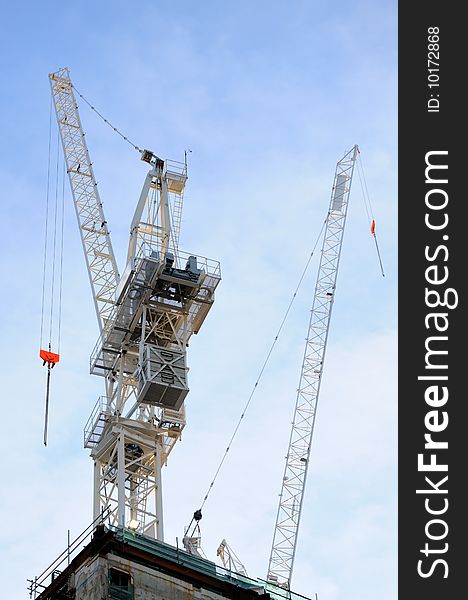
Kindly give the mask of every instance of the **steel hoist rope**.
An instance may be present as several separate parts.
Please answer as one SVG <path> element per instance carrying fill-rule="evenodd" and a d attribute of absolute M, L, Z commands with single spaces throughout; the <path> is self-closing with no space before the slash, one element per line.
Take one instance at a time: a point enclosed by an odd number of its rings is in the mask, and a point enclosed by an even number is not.
<path fill-rule="evenodd" d="M 322 235 L 329 216 L 327 212 L 327 216 L 323 222 L 322 226 L 307 260 L 289 303 L 280 324 L 275 336 L 270 346 L 265 359 L 261 367 L 246 403 L 239 418 L 216 470 L 201 503 L 200 508 L 195 511 L 189 524 L 186 528 L 186 536 L 191 537 L 197 528 L 199 520 L 202 518 L 202 510 L 213 488 L 233 443 L 242 422 L 249 407 L 280 336 L 303 281 Z M 189 533 L 192 524 L 194 524 L 193 531 Z"/>
<path fill-rule="evenodd" d="M 55 159 L 54 198 L 54 204 L 52 209 L 50 200 L 51 196 L 52 146 L 52 98 L 51 100 L 49 124 L 47 174 L 43 256 L 41 313 L 40 336 L 40 350 L 39 355 L 47 369 L 43 441 L 47 447 L 51 370 L 60 360 L 61 319 L 62 313 L 63 263 L 64 229 L 64 189 L 65 169 L 64 160 L 60 161 L 59 154 L 60 144 L 59 131 L 57 135 L 57 150 Z M 46 317 L 48 321 L 48 342 L 44 340 Z M 57 352 L 52 352 L 55 333 Z M 58 287 L 58 303 L 55 302 L 56 286 Z M 47 291 L 47 285 L 50 278 L 50 291 Z M 62 171 L 62 178 L 60 186 L 60 171 Z M 53 331 L 56 323 L 57 333 Z M 50 214 L 53 209 L 53 215 Z M 51 229 L 51 220 L 53 225 Z"/>
<path fill-rule="evenodd" d="M 377 254 L 382 276 L 385 277 L 385 275 L 379 246 L 377 237 L 375 220 L 368 188 L 360 153 L 356 162 L 357 166 L 357 170 L 362 192 L 366 212 L 370 227 L 371 233 L 374 239 Z"/>
<path fill-rule="evenodd" d="M 46 276 L 47 262 L 48 237 L 49 218 L 49 204 L 50 182 L 51 149 L 52 100 L 51 98 L 50 105 L 49 124 L 48 147 L 47 181 L 46 186 L 46 199 L 45 216 L 44 235 L 43 258 L 42 283 L 41 321 L 40 324 L 40 348 L 42 347 L 43 339 L 45 305 Z"/>

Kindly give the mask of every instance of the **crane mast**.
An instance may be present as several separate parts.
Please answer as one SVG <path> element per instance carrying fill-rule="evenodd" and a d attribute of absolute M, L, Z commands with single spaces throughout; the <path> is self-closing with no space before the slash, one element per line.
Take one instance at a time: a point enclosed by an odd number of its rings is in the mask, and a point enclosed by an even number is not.
<path fill-rule="evenodd" d="M 111 525 L 129 528 L 163 541 L 162 468 L 186 424 L 184 401 L 189 391 L 186 351 L 190 337 L 199 331 L 214 301 L 214 292 L 221 278 L 219 262 L 179 250 L 178 244 L 183 195 L 187 178 L 187 163 L 163 160 L 148 150 L 141 151 L 141 158 L 149 166 L 131 223 L 126 268 L 119 276 L 81 124 L 68 68 L 49 75 L 53 99 L 98 319 L 100 334 L 90 358 L 90 372 L 105 379 L 106 396 L 99 398 L 84 428 L 84 446 L 90 450 L 94 465 L 93 520 L 105 513 Z"/>
<path fill-rule="evenodd" d="M 297 539 L 318 400 L 331 316 L 335 296 L 337 276 L 341 252 L 350 191 L 355 163 L 359 150 L 356 144 L 337 164 L 328 215 L 326 223 L 319 267 L 304 354 L 299 385 L 282 484 L 271 552 L 269 561 L 267 581 L 290 589 Z"/>

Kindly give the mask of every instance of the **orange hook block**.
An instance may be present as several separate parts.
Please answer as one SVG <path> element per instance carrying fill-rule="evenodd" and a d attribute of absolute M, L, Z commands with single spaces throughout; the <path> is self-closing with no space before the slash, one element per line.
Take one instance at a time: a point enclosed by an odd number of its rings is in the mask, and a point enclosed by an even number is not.
<path fill-rule="evenodd" d="M 60 355 L 49 351 L 43 350 L 41 348 L 40 353 L 40 358 L 44 361 L 43 364 L 44 367 L 47 363 L 48 368 L 52 368 L 58 363 L 60 359 Z"/>

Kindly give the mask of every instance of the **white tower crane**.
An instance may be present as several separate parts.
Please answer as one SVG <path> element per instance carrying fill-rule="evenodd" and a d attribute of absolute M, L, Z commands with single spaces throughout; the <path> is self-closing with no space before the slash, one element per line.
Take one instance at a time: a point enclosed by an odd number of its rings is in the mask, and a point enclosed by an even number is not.
<path fill-rule="evenodd" d="M 356 144 L 337 164 L 321 254 L 303 361 L 287 455 L 267 576 L 267 581 L 289 589 L 291 581 L 308 466 L 318 401 L 331 315 L 335 294 L 338 269 L 341 252 L 350 191 L 355 163 L 359 151 Z"/>
<path fill-rule="evenodd" d="M 114 526 L 130 528 L 163 540 L 163 523 L 161 470 L 185 425 L 184 400 L 188 392 L 186 349 L 191 335 L 198 332 L 214 301 L 214 292 L 221 278 L 219 262 L 179 251 L 178 244 L 183 195 L 187 176 L 186 163 L 162 160 L 149 151 L 141 151 L 141 158 L 150 165 L 130 227 L 130 239 L 126 266 L 120 278 L 84 135 L 69 71 L 65 68 L 49 75 L 53 100 L 97 314 L 100 334 L 91 356 L 90 372 L 105 378 L 106 395 L 98 401 L 84 429 L 84 446 L 90 449 L 94 465 L 94 519 L 105 513 Z"/>

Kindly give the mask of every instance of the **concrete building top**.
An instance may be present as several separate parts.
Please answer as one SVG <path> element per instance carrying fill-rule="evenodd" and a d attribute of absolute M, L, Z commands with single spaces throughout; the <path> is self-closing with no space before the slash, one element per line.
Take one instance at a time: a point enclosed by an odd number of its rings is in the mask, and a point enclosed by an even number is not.
<path fill-rule="evenodd" d="M 62 572 L 53 572 L 49 585 L 33 598 L 39 600 L 89 600 L 105 598 L 120 600 L 216 600 L 223 598 L 235 600 L 306 600 L 302 596 L 260 580 L 255 580 L 227 570 L 210 561 L 167 544 L 125 529 L 117 529 L 98 526 L 91 540 L 73 559 Z"/>

